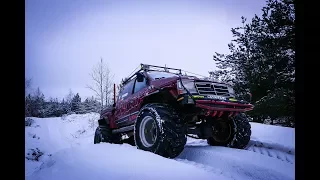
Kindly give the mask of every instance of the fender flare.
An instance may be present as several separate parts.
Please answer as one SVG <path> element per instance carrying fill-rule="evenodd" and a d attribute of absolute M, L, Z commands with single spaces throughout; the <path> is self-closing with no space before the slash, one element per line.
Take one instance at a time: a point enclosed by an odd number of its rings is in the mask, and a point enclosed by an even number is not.
<path fill-rule="evenodd" d="M 104 118 L 100 118 L 98 121 L 99 126 L 106 126 L 110 123 L 109 122 L 108 120 Z"/>

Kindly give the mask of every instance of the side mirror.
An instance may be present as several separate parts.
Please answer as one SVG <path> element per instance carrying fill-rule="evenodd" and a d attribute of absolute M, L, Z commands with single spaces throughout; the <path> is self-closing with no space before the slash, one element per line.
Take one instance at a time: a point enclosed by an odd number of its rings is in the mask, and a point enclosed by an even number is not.
<path fill-rule="evenodd" d="M 144 80 L 144 75 L 142 73 L 138 73 L 136 74 L 137 76 L 137 82 L 143 82 Z"/>

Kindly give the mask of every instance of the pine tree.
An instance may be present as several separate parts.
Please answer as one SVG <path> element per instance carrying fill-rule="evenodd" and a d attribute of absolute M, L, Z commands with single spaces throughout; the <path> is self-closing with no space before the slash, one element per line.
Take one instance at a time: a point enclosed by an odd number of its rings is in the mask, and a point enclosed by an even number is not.
<path fill-rule="evenodd" d="M 67 112 L 68 106 L 67 108 L 68 105 L 65 100 L 64 97 L 59 106 L 59 109 L 61 113 L 61 115 L 67 114 Z"/>
<path fill-rule="evenodd" d="M 73 98 L 71 102 L 71 111 L 77 113 L 79 113 L 81 109 L 80 110 L 81 99 L 79 94 L 77 93 Z"/>
<path fill-rule="evenodd" d="M 28 94 L 26 98 L 25 99 L 25 117 L 29 117 L 32 116 L 32 112 L 33 100 L 31 96 L 31 94 Z"/>
<path fill-rule="evenodd" d="M 246 18 L 242 17 L 243 27 L 232 28 L 232 33 L 235 38 L 229 45 L 230 54 L 221 54 L 217 53 L 212 57 L 217 63 L 217 67 L 221 69 L 211 73 L 213 77 L 218 78 L 223 81 L 226 81 L 234 85 L 235 90 L 240 96 L 244 96 L 249 90 L 252 94 L 252 100 L 256 108 L 250 114 L 256 121 L 263 122 L 265 118 L 270 118 L 272 122 L 278 119 L 286 119 L 286 125 L 294 124 L 294 106 L 295 102 L 294 95 L 295 67 L 294 63 L 295 51 L 295 13 L 293 0 L 268 0 L 266 6 L 262 8 L 263 13 L 261 17 L 255 16 L 248 24 Z"/>
<path fill-rule="evenodd" d="M 38 87 L 34 94 L 34 99 L 33 97 L 31 109 L 32 109 L 31 115 L 35 117 L 45 117 L 45 98 L 43 93 L 41 92 L 39 87 Z"/>

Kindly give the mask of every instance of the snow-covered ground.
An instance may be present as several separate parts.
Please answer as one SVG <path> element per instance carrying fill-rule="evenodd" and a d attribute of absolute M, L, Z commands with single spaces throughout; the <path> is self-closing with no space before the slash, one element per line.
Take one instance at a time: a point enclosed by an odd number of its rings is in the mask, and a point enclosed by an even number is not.
<path fill-rule="evenodd" d="M 136 149 L 136 147 L 125 144 L 120 145 L 104 143 L 100 144 L 93 144 L 93 137 L 99 115 L 95 113 L 80 115 L 71 115 L 61 118 L 32 118 L 34 121 L 30 127 L 26 127 L 25 135 L 26 139 L 25 149 L 26 157 L 25 161 L 26 167 L 25 174 L 27 180 L 47 180 L 60 179 L 67 180 L 75 179 L 79 180 L 112 179 L 129 179 L 133 180 L 152 179 L 162 179 L 166 180 L 175 179 L 193 179 L 210 180 L 214 179 L 225 180 L 229 179 L 244 180 L 277 180 L 290 180 L 294 179 L 295 149 L 294 139 L 295 134 L 293 128 L 289 128 L 255 123 L 251 123 L 252 127 L 252 135 L 251 140 L 247 148 L 243 150 L 220 147 L 212 147 L 207 145 L 206 141 L 189 138 L 184 151 L 176 159 L 168 159 L 151 153 Z"/>

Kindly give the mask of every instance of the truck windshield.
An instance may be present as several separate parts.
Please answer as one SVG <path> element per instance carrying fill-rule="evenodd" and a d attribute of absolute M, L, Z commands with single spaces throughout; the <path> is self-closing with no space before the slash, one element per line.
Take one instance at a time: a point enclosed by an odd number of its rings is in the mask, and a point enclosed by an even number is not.
<path fill-rule="evenodd" d="M 151 72 L 148 72 L 148 74 L 151 78 L 156 79 L 168 78 L 173 77 L 178 77 L 178 75 L 166 72 L 153 71 L 149 71 Z"/>

